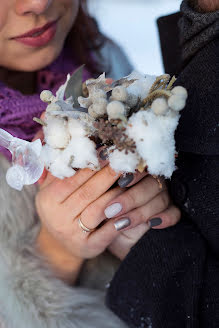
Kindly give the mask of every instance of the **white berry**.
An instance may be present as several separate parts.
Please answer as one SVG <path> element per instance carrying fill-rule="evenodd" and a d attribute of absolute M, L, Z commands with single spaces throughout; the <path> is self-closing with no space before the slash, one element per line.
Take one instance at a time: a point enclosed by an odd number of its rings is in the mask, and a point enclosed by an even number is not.
<path fill-rule="evenodd" d="M 40 95 L 40 99 L 44 102 L 49 103 L 53 100 L 54 97 L 51 91 L 47 90 L 43 90 L 45 91 L 42 91 Z"/>
<path fill-rule="evenodd" d="M 180 86 L 175 86 L 177 87 L 174 87 L 171 91 L 173 95 L 176 95 L 184 97 L 186 100 L 188 96 L 188 93 L 186 89 L 184 87 Z"/>
<path fill-rule="evenodd" d="M 154 100 L 151 107 L 153 112 L 155 113 L 153 114 L 160 115 L 165 115 L 168 111 L 169 108 L 166 99 L 162 98 L 158 98 Z"/>
<path fill-rule="evenodd" d="M 106 92 L 104 90 L 100 89 L 96 89 L 92 91 L 89 96 L 93 103 L 94 102 L 97 100 L 97 99 L 102 98 L 106 99 L 107 97 Z"/>
<path fill-rule="evenodd" d="M 112 98 L 115 100 L 123 102 L 126 102 L 128 98 L 128 94 L 126 88 L 123 86 L 119 86 L 115 87 L 112 91 Z"/>
<path fill-rule="evenodd" d="M 181 110 L 185 107 L 186 101 L 185 97 L 184 97 L 177 95 L 172 95 L 168 100 L 168 106 L 172 109 L 176 111 L 180 111 Z"/>
<path fill-rule="evenodd" d="M 107 112 L 109 119 L 117 119 L 122 117 L 120 116 L 125 116 L 125 111 L 126 113 L 125 106 L 122 102 L 118 101 L 113 101 L 109 103 L 107 107 Z"/>

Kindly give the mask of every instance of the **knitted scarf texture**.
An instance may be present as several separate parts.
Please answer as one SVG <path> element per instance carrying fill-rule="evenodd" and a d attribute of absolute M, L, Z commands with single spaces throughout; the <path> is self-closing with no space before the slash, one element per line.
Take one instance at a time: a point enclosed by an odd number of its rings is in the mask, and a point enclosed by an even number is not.
<path fill-rule="evenodd" d="M 219 27 L 219 11 L 204 13 L 199 13 L 189 6 L 188 0 L 184 0 L 181 5 L 181 9 L 182 17 L 179 21 L 179 27 L 181 32 L 180 36 L 180 41 L 182 49 L 182 57 L 183 61 L 188 61 L 202 48 L 207 45 L 210 41 L 215 39 L 218 35 Z"/>
<path fill-rule="evenodd" d="M 4 84 L 0 80 L 0 128 L 4 129 L 14 136 L 29 141 L 31 141 L 40 128 L 39 124 L 33 121 L 33 117 L 40 117 L 41 113 L 46 110 L 46 104 L 40 100 L 40 93 L 44 90 L 51 90 L 54 95 L 57 90 L 65 81 L 68 73 L 72 74 L 78 67 L 74 60 L 66 48 L 65 48 L 56 60 L 50 65 L 41 70 L 37 74 L 37 89 L 35 94 L 31 95 L 24 95 L 19 91 L 12 89 Z M 10 159 L 10 155 L 8 151 L 0 147 L 0 152 Z M 90 75 L 88 71 L 84 69 L 83 80 L 89 79 Z"/>

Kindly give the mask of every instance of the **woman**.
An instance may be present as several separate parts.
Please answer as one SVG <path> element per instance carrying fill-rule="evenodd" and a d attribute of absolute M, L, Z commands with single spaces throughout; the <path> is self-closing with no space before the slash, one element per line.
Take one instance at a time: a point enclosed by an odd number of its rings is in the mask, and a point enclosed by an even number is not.
<path fill-rule="evenodd" d="M 36 186 L 26 187 L 21 193 L 11 189 L 5 183 L 4 175 L 10 164 L 7 159 L 8 155 L 3 150 L 0 159 L 1 179 L 0 202 L 1 206 L 0 219 L 0 296 L 2 320 L 8 328 L 77 327 L 123 327 L 123 323 L 104 306 L 104 293 L 105 285 L 111 278 L 118 265 L 118 258 L 122 260 L 137 241 L 149 228 L 156 227 L 163 228 L 175 224 L 179 219 L 179 210 L 171 204 L 165 185 L 160 189 L 156 180 L 145 173 L 141 175 L 121 177 L 117 187 L 111 188 L 118 179 L 109 167 L 104 152 L 99 153 L 104 168 L 96 173 L 87 169 L 78 171 L 74 177 L 60 181 L 49 174 L 41 181 L 40 190 Z M 39 100 L 39 92 L 45 89 L 57 90 L 58 86 L 63 83 L 68 72 L 72 72 L 82 63 L 86 63 L 85 79 L 96 74 L 105 69 L 109 76 L 115 79 L 128 74 L 132 69 L 125 56 L 117 46 L 99 33 L 94 22 L 87 14 L 85 1 L 73 0 L 3 0 L 1 4 L 0 21 L 0 127 L 4 128 L 16 136 L 31 140 L 38 128 L 32 121 L 32 116 L 39 116 L 45 109 Z M 108 248 L 112 254 L 100 256 Z M 85 259 L 94 259 L 85 263 Z M 84 234 L 85 229 L 90 233 Z"/>

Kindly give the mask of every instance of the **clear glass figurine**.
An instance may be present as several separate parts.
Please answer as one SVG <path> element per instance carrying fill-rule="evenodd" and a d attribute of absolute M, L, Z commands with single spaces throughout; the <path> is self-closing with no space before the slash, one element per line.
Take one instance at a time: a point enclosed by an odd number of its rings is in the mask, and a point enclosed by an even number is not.
<path fill-rule="evenodd" d="M 28 142 L 18 138 L 14 137 L 10 134 L 2 129 L 0 129 L 0 146 L 2 146 L 10 151 L 12 155 L 12 166 L 8 170 L 6 176 L 7 183 L 13 188 L 17 190 L 22 190 L 24 185 L 29 185 L 33 184 L 38 181 L 42 174 L 44 169 L 44 165 L 40 157 L 42 146 L 41 142 L 39 139 L 33 142 Z"/>

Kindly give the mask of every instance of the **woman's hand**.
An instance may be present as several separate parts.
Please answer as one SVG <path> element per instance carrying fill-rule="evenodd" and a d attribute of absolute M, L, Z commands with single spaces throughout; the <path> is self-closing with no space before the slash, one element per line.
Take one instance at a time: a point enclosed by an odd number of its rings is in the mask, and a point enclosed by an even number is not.
<path fill-rule="evenodd" d="M 172 204 L 166 188 L 165 181 L 162 181 L 162 189 L 160 185 L 160 182 L 151 176 L 144 172 L 143 174 L 129 175 L 120 179 L 119 184 L 120 185 L 128 187 L 133 186 L 110 202 L 105 211 L 106 217 L 113 217 L 115 226 L 121 233 L 117 237 L 108 248 L 111 252 L 122 260 L 128 253 L 131 247 L 135 245 L 138 240 L 151 228 L 156 229 L 161 229 L 169 227 L 176 224 L 180 219 L 180 210 Z"/>
<path fill-rule="evenodd" d="M 88 169 L 84 169 L 77 172 L 73 177 L 62 180 L 55 178 L 48 173 L 46 178 L 42 184 L 39 192 L 36 197 L 36 209 L 43 224 L 50 234 L 58 241 L 76 258 L 86 259 L 94 257 L 103 252 L 106 248 L 118 234 L 118 233 L 111 223 L 111 229 L 107 229 L 107 223 L 93 232 L 88 234 L 84 234 L 77 220 L 80 218 L 84 225 L 92 229 L 96 229 L 101 222 L 105 219 L 104 212 L 105 205 L 118 195 L 124 192 L 120 187 L 106 192 L 115 182 L 119 178 L 109 166 L 105 166 L 101 171 L 95 172 Z"/>

